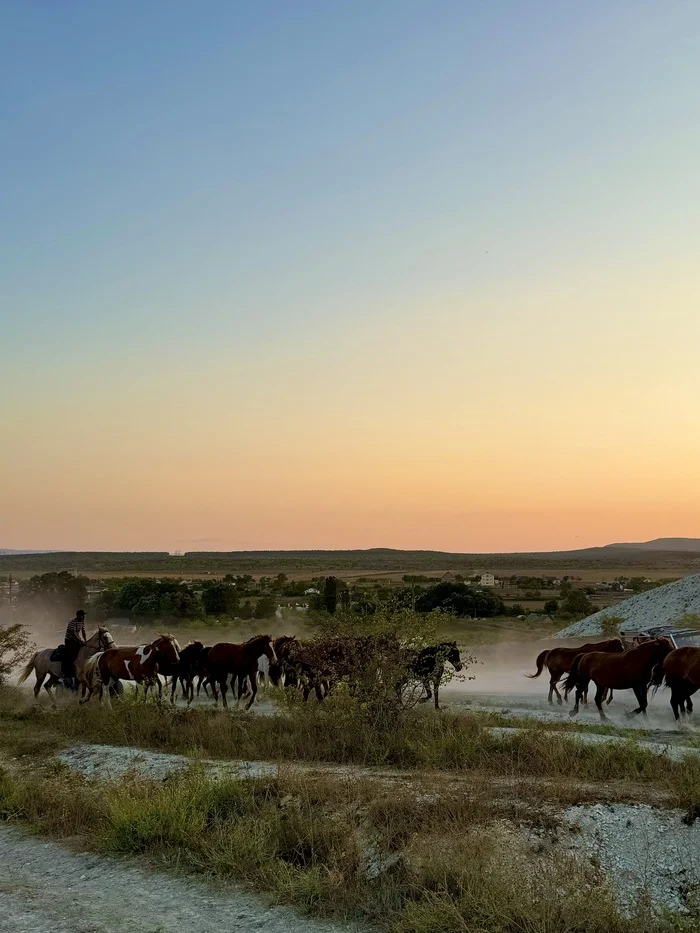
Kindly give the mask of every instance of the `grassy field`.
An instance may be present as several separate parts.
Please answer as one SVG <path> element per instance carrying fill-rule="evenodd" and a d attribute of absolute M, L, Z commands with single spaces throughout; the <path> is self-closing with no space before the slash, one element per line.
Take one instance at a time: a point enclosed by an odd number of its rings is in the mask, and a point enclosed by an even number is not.
<path fill-rule="evenodd" d="M 690 931 L 697 928 L 698 916 L 655 918 L 641 902 L 638 917 L 621 917 L 600 873 L 582 864 L 539 859 L 524 843 L 523 831 L 552 827 L 561 806 L 594 801 L 649 801 L 664 807 L 681 806 L 693 815 L 700 805 L 700 760 L 668 761 L 630 744 L 585 746 L 571 741 L 568 723 L 553 738 L 553 727 L 543 726 L 503 738 L 483 730 L 502 721 L 497 715 L 436 714 L 422 707 L 396 719 L 369 714 L 341 694 L 320 706 L 290 702 L 277 716 L 250 716 L 207 709 L 181 710 L 126 700 L 111 712 L 97 706 L 36 709 L 22 692 L 5 689 L 0 696 L 0 818 L 22 821 L 39 831 L 98 852 L 141 855 L 168 869 L 200 873 L 212 879 L 242 881 L 278 900 L 318 914 L 360 918 L 383 930 L 411 933 L 613 933 Z M 52 762 L 51 753 L 81 741 L 182 753 L 193 758 L 191 769 L 162 783 L 133 778 L 117 786 L 89 781 Z M 199 762 L 204 758 L 280 762 L 279 777 L 245 781 L 212 779 Z M 312 770 L 320 761 L 345 766 L 337 775 Z M 312 769 L 300 774 L 300 762 Z"/>

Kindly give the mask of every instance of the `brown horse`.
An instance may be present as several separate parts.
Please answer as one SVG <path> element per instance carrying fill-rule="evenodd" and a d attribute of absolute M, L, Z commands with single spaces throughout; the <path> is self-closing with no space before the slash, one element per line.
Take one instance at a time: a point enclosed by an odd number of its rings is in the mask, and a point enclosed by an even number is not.
<path fill-rule="evenodd" d="M 552 693 L 556 693 L 558 705 L 562 705 L 562 698 L 557 688 L 558 683 L 564 675 L 570 672 L 572 664 L 577 656 L 584 653 L 595 652 L 621 653 L 626 650 L 622 641 L 618 637 L 609 640 L 596 643 L 588 643 L 576 648 L 565 648 L 561 647 L 543 650 L 538 656 L 536 661 L 537 669 L 534 674 L 526 674 L 525 676 L 532 679 L 540 676 L 545 665 L 548 669 L 550 676 L 550 682 L 548 699 L 549 703 L 553 705 Z M 612 700 L 612 693 L 608 701 Z"/>
<path fill-rule="evenodd" d="M 693 712 L 693 705 L 690 698 L 700 687 L 700 647 L 685 646 L 673 650 L 665 658 L 662 665 L 658 666 L 654 673 L 654 685 L 656 689 L 665 678 L 665 685 L 671 689 L 671 704 L 676 721 L 680 721 L 680 715 Z"/>
<path fill-rule="evenodd" d="M 257 693 L 258 658 L 265 656 L 272 664 L 277 660 L 271 635 L 259 635 L 242 644 L 226 643 L 215 644 L 209 651 L 206 657 L 206 667 L 209 681 L 219 684 L 224 708 L 228 706 L 226 698 L 228 677 L 232 676 L 232 691 L 234 688 L 235 678 L 238 678 L 238 702 L 242 695 L 244 685 L 247 678 L 251 687 L 251 695 L 245 709 L 249 710 L 255 701 Z"/>
<path fill-rule="evenodd" d="M 595 700 L 601 719 L 606 720 L 601 704 L 607 690 L 632 689 L 639 704 L 638 708 L 627 715 L 646 714 L 648 689 L 655 666 L 661 663 L 674 648 L 668 638 L 654 638 L 622 653 L 594 652 L 578 654 L 564 683 L 564 689 L 567 696 L 575 687 L 576 691 L 575 707 L 569 715 L 574 716 L 578 714 L 580 701 L 588 687 L 589 682 L 593 681 L 597 687 Z"/>
<path fill-rule="evenodd" d="M 157 676 L 159 664 L 163 662 L 169 666 L 178 664 L 180 647 L 172 634 L 162 635 L 150 644 L 133 647 L 112 648 L 99 655 L 96 666 L 97 668 L 101 701 L 106 694 L 109 706 L 109 688 L 112 683 L 121 680 L 133 681 L 139 684 L 143 683 L 147 686 L 157 684 L 159 691 L 159 697 L 162 697 L 162 685 Z M 86 701 L 90 699 L 96 685 L 92 685 Z"/>

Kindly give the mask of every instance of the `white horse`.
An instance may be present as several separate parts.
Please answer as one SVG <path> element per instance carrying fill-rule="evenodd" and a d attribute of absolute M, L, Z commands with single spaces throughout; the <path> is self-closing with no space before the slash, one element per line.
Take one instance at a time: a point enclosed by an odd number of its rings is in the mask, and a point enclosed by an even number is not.
<path fill-rule="evenodd" d="M 18 682 L 23 683 L 34 671 L 36 675 L 36 682 L 33 689 L 37 701 L 42 684 L 51 700 L 52 706 L 56 705 L 55 691 L 50 688 L 55 688 L 61 679 L 62 667 L 60 660 L 52 661 L 51 656 L 56 649 L 51 647 L 36 652 L 24 668 Z M 75 663 L 76 675 L 80 682 L 82 668 L 86 661 L 95 654 L 115 646 L 114 640 L 107 628 L 99 627 L 80 649 Z M 44 682 L 48 676 L 48 682 Z"/>

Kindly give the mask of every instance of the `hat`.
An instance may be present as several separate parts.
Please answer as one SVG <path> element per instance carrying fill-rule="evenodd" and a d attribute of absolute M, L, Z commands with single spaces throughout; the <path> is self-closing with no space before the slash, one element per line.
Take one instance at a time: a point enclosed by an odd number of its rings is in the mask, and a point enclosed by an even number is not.
<path fill-rule="evenodd" d="M 76 618 L 82 616 L 83 618 L 86 614 L 84 610 L 83 609 L 79 609 L 76 613 Z"/>

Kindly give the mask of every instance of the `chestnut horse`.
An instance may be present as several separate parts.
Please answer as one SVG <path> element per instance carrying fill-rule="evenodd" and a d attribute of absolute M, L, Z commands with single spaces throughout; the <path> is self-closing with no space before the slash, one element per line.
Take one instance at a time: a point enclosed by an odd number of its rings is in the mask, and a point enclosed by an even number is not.
<path fill-rule="evenodd" d="M 569 715 L 574 716 L 578 715 L 580 702 L 591 680 L 596 684 L 595 702 L 602 720 L 607 719 L 602 708 L 602 703 L 606 690 L 632 689 L 639 704 L 638 708 L 627 715 L 646 714 L 648 689 L 655 666 L 661 663 L 674 648 L 669 639 L 661 637 L 649 640 L 620 654 L 601 652 L 582 653 L 577 656 L 564 683 L 565 696 L 576 688 L 576 699 L 574 708 Z"/>
<path fill-rule="evenodd" d="M 271 635 L 259 635 L 241 644 L 227 643 L 216 643 L 209 651 L 206 657 L 206 667 L 209 681 L 218 684 L 220 689 L 224 708 L 228 706 L 226 698 L 228 676 L 232 677 L 232 691 L 235 687 L 235 678 L 238 678 L 238 701 L 240 701 L 246 679 L 250 682 L 251 695 L 245 709 L 249 710 L 255 701 L 257 693 L 258 658 L 265 656 L 272 664 L 277 660 Z"/>
<path fill-rule="evenodd" d="M 111 648 L 98 656 L 97 667 L 99 674 L 100 701 L 107 690 L 107 704 L 109 705 L 109 688 L 112 682 L 120 680 L 134 681 L 138 684 L 143 683 L 147 686 L 157 683 L 159 690 L 159 697 L 162 697 L 162 685 L 157 677 L 159 664 L 163 662 L 169 666 L 178 664 L 180 648 L 174 636 L 161 634 L 158 639 L 149 644 L 136 647 Z M 88 701 L 96 685 L 92 685 Z"/>
<path fill-rule="evenodd" d="M 665 678 L 665 685 L 671 689 L 671 705 L 676 721 L 680 721 L 680 715 L 693 712 L 693 705 L 690 698 L 700 687 L 700 647 L 684 646 L 673 650 L 664 658 L 663 665 L 659 665 L 655 671 L 653 680 L 655 690 Z"/>
<path fill-rule="evenodd" d="M 576 648 L 561 648 L 545 649 L 539 654 L 536 661 L 537 669 L 534 674 L 528 674 L 524 676 L 533 679 L 540 676 L 545 665 L 548 669 L 550 678 L 548 701 L 553 705 L 552 693 L 556 693 L 558 705 L 562 705 L 562 698 L 557 688 L 558 682 L 569 672 L 576 657 L 580 654 L 594 652 L 621 653 L 626 650 L 625 646 L 619 638 L 609 640 L 596 643 L 588 643 Z M 612 700 L 612 693 L 608 701 Z"/>

